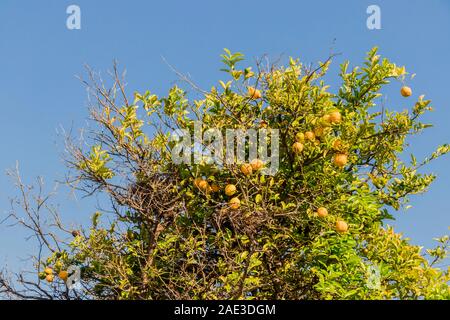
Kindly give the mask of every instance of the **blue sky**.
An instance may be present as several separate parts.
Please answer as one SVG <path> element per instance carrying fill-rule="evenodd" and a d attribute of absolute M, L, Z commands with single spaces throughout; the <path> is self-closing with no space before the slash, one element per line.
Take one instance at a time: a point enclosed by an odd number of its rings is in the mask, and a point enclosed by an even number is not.
<path fill-rule="evenodd" d="M 435 127 L 413 139 L 411 150 L 420 157 L 431 153 L 438 144 L 450 142 L 450 105 L 448 79 L 450 72 L 448 57 L 450 50 L 450 2 L 446 0 L 414 1 L 409 0 L 385 1 L 378 0 L 314 1 L 168 1 L 44 0 L 40 1 L 0 0 L 0 103 L 2 124 L 0 128 L 0 215 L 5 216 L 10 208 L 8 199 L 16 193 L 11 181 L 2 173 L 19 161 L 22 174 L 28 181 L 37 176 L 43 176 L 48 183 L 64 177 L 65 168 L 60 156 L 63 150 L 61 137 L 56 133 L 59 128 L 80 128 L 85 126 L 87 117 L 86 91 L 75 76 L 83 74 L 83 65 L 87 63 L 95 69 L 105 72 L 116 58 L 126 70 L 129 92 L 148 89 L 158 94 L 164 94 L 177 78 L 163 61 L 162 56 L 179 70 L 190 74 L 193 80 L 202 87 L 209 88 L 221 77 L 219 56 L 224 47 L 243 52 L 251 60 L 266 53 L 272 58 L 294 56 L 307 63 L 326 59 L 332 47 L 343 55 L 336 58 L 327 78 L 336 89 L 338 64 L 347 58 L 354 64 L 361 62 L 366 52 L 374 45 L 380 46 L 380 53 L 418 75 L 408 83 L 413 89 L 413 99 L 423 93 L 432 100 L 436 111 L 425 116 L 425 120 L 433 123 Z M 411 210 L 396 213 L 396 228 L 411 238 L 415 244 L 431 246 L 433 237 L 448 233 L 450 205 L 449 200 L 450 174 L 449 157 L 433 162 L 427 169 L 439 177 L 425 196 L 413 197 Z M 18 258 L 33 252 L 30 243 L 24 243 L 25 233 L 0 225 L 0 265 L 7 263 L 15 269 L 23 265 Z M 63 188 L 58 198 L 65 221 L 86 221 L 94 211 L 93 200 L 76 200 Z M 415 100 L 399 98 L 400 83 L 393 83 L 386 91 L 387 107 L 398 110 L 408 107 Z M 366 26 L 366 7 L 375 3 L 381 7 L 382 30 L 368 30 Z M 66 25 L 66 7 L 76 3 L 81 9 L 81 30 L 67 30 Z"/>

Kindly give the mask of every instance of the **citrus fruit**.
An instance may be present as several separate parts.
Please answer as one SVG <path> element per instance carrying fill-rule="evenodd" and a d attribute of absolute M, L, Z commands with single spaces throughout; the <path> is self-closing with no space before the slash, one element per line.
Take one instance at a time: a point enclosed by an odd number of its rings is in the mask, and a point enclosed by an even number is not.
<path fill-rule="evenodd" d="M 348 225 L 345 221 L 341 220 L 338 220 L 336 223 L 336 230 L 340 233 L 344 233 L 348 231 Z"/>
<path fill-rule="evenodd" d="M 292 146 L 292 151 L 293 149 L 294 153 L 298 154 L 302 152 L 304 148 L 304 145 L 303 144 L 299 142 L 295 142 Z"/>
<path fill-rule="evenodd" d="M 239 198 L 235 197 L 233 198 L 229 201 L 229 205 L 231 209 L 236 210 L 240 208 L 240 202 Z"/>
<path fill-rule="evenodd" d="M 412 92 L 411 88 L 407 86 L 403 86 L 400 91 L 402 96 L 404 97 L 408 97 L 411 96 Z"/>
<path fill-rule="evenodd" d="M 317 209 L 317 213 L 318 217 L 321 217 L 322 218 L 327 216 L 328 214 L 328 212 L 326 208 L 325 207 L 321 207 Z"/>
<path fill-rule="evenodd" d="M 256 99 L 260 99 L 262 96 L 261 91 L 253 87 L 249 87 L 248 90 L 248 95 L 250 98 L 255 100 Z"/>
<path fill-rule="evenodd" d="M 237 190 L 236 186 L 232 184 L 228 184 L 225 188 L 225 193 L 227 196 L 231 196 L 235 194 Z"/>

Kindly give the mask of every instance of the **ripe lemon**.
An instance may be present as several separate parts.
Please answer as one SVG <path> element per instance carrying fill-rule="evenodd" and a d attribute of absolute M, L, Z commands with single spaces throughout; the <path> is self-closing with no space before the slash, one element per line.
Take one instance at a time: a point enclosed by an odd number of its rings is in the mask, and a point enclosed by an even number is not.
<path fill-rule="evenodd" d="M 227 196 L 231 196 L 235 194 L 237 190 L 236 186 L 232 184 L 228 184 L 225 188 L 225 193 Z"/>
<path fill-rule="evenodd" d="M 331 122 L 331 118 L 329 114 L 325 114 L 322 118 L 322 120 L 324 124 L 328 124 L 328 126 Z"/>
<path fill-rule="evenodd" d="M 342 117 L 339 111 L 334 111 L 329 114 L 331 123 L 337 124 L 341 122 L 342 118 Z"/>
<path fill-rule="evenodd" d="M 328 214 L 328 212 L 326 208 L 325 207 L 321 207 L 317 209 L 317 213 L 318 217 L 321 217 L 322 218 L 327 216 Z"/>
<path fill-rule="evenodd" d="M 48 275 L 54 274 L 53 273 L 53 269 L 49 267 L 45 268 L 44 272 Z"/>
<path fill-rule="evenodd" d="M 314 132 L 310 131 L 306 131 L 304 135 L 307 140 L 313 141 L 315 140 L 315 136 Z"/>
<path fill-rule="evenodd" d="M 66 281 L 68 277 L 68 272 L 64 270 L 60 271 L 58 275 L 60 279 L 63 279 L 61 280 Z"/>
<path fill-rule="evenodd" d="M 254 100 L 259 99 L 262 97 L 261 91 L 253 87 L 248 87 L 248 96 L 252 99 Z"/>
<path fill-rule="evenodd" d="M 303 144 L 299 142 L 295 142 L 292 146 L 292 151 L 293 149 L 294 153 L 298 154 L 302 152 L 304 148 L 304 145 Z"/>
<path fill-rule="evenodd" d="M 207 181 L 202 179 L 203 180 L 199 181 L 197 187 L 198 185 L 198 188 L 204 191 L 206 191 L 208 189 L 208 185 L 209 186 Z"/>
<path fill-rule="evenodd" d="M 229 205 L 232 210 L 236 210 L 240 208 L 240 202 L 239 198 L 235 197 L 233 198 L 229 201 Z"/>
<path fill-rule="evenodd" d="M 411 96 L 412 92 L 411 88 L 407 86 L 403 86 L 400 91 L 402 96 L 404 97 L 408 97 Z"/>
<path fill-rule="evenodd" d="M 342 153 L 337 153 L 339 154 L 335 154 L 333 160 L 334 164 L 341 168 L 345 166 L 346 165 L 348 161 L 348 157 L 347 155 Z"/>
<path fill-rule="evenodd" d="M 258 159 L 253 159 L 250 163 L 251 166 L 253 171 L 257 171 L 261 169 L 263 166 L 264 165 L 262 160 Z"/>
<path fill-rule="evenodd" d="M 338 220 L 336 223 L 336 230 L 340 233 L 344 233 L 348 231 L 348 225 L 345 221 L 341 220 Z"/>
<path fill-rule="evenodd" d="M 251 175 L 253 171 L 252 166 L 249 164 L 243 164 L 240 169 L 243 174 L 247 176 Z"/>
<path fill-rule="evenodd" d="M 53 274 L 48 274 L 45 279 L 46 279 L 46 281 L 50 283 L 53 282 L 54 278 Z"/>
<path fill-rule="evenodd" d="M 194 186 L 198 188 L 199 187 L 199 183 L 204 179 L 200 178 L 196 178 L 194 181 Z"/>

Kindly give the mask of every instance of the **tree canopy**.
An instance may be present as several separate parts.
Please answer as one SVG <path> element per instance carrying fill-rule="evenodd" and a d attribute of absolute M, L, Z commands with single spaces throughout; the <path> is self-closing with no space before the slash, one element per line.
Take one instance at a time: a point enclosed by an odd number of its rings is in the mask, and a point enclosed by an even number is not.
<path fill-rule="evenodd" d="M 110 208 L 93 212 L 91 226 L 68 228 L 59 223 L 44 225 L 38 217 L 46 210 L 59 222 L 58 216 L 44 195 L 28 198 L 30 189 L 18 178 L 23 197 L 16 202 L 19 206 L 11 218 L 28 228 L 39 241 L 42 254 L 36 257 L 36 271 L 27 276 L 20 274 L 18 287 L 2 273 L 0 287 L 2 292 L 21 298 L 101 299 L 449 299 L 449 270 L 442 270 L 434 265 L 447 256 L 448 236 L 439 238 L 437 247 L 424 252 L 388 225 L 397 211 L 407 206 L 410 195 L 424 193 L 435 178 L 433 174 L 420 172 L 429 162 L 449 152 L 449 145 L 441 145 L 425 159 L 418 160 L 406 150 L 411 138 L 431 125 L 421 122 L 421 116 L 431 109 L 431 101 L 421 96 L 411 103 L 413 97 L 403 98 L 411 107 L 403 111 L 389 110 L 382 99 L 382 89 L 394 80 L 394 85 L 404 82 L 408 74 L 405 69 L 379 56 L 375 47 L 368 54 L 362 66 L 353 68 L 347 61 L 340 68 L 340 87 L 332 89 L 324 79 L 333 58 L 310 68 L 292 57 L 285 67 L 259 60 L 254 67 L 242 67 L 244 55 L 226 50 L 222 56 L 226 78 L 208 91 L 200 89 L 188 78 L 181 75 L 187 87 L 173 86 L 164 98 L 147 91 L 130 96 L 116 67 L 109 87 L 91 71 L 86 81 L 92 101 L 90 115 L 93 123 L 81 144 L 72 139 L 67 142 L 68 185 L 86 195 L 99 194 L 110 199 Z M 279 133 L 279 164 L 275 174 L 263 174 L 269 163 L 253 159 L 221 165 L 205 161 L 178 164 L 173 161 L 174 132 L 181 129 L 192 131 L 197 120 L 204 130 L 217 127 L 224 136 L 227 129 L 277 129 Z M 68 291 L 65 282 L 69 265 L 81 268 L 81 288 Z M 403 86 L 401 95 L 411 96 L 411 89 Z M 20 207 L 27 219 L 20 220 Z M 378 272 L 376 279 L 371 279 L 373 269 Z"/>

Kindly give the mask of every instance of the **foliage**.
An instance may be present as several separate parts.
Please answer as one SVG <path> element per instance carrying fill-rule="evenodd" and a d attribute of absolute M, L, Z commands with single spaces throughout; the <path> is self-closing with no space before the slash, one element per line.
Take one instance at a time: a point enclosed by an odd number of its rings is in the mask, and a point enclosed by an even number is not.
<path fill-rule="evenodd" d="M 410 163 L 404 160 L 406 140 L 430 126 L 420 121 L 421 116 L 431 109 L 430 101 L 421 96 L 410 109 L 399 112 L 381 108 L 382 88 L 395 79 L 405 80 L 406 70 L 379 56 L 375 47 L 368 54 L 363 66 L 351 68 L 347 61 L 340 68 L 341 85 L 333 94 L 323 79 L 331 62 L 331 58 L 311 70 L 292 57 L 286 67 L 273 65 L 264 68 L 258 60 L 255 73 L 250 67 L 239 69 L 244 55 L 226 50 L 222 57 L 228 79 L 207 91 L 198 89 L 197 100 L 191 100 L 183 89 L 174 86 L 164 98 L 148 92 L 134 94 L 134 100 L 129 101 L 116 69 L 112 90 L 107 90 L 92 74 L 89 87 L 98 104 L 91 109 L 91 117 L 97 125 L 89 138 L 90 148 L 69 144 L 69 166 L 76 171 L 70 182 L 73 187 L 89 195 L 99 193 L 110 197 L 113 213 L 96 212 L 90 229 L 77 231 L 67 245 L 61 244 L 47 260 L 41 260 L 37 266 L 40 273 L 44 267 L 58 265 L 60 269 L 75 265 L 82 267 L 83 298 L 107 299 L 450 299 L 449 272 L 433 265 L 447 256 L 448 236 L 439 239 L 441 245 L 427 252 L 433 260 L 386 224 L 396 211 L 406 206 L 410 195 L 424 193 L 436 176 L 419 172 L 423 166 L 449 151 L 449 145 L 441 146 L 421 163 L 412 155 Z M 218 128 L 225 134 L 225 129 L 257 129 L 263 126 L 280 130 L 280 168 L 274 176 L 266 176 L 256 169 L 250 176 L 242 174 L 239 163 L 221 168 L 207 162 L 176 165 L 170 156 L 174 144 L 169 138 L 178 129 L 193 129 L 195 120 L 202 121 L 203 129 Z M 231 197 L 224 193 L 226 184 L 235 184 L 240 204 L 239 209 L 231 209 L 228 203 Z M 381 278 L 378 288 L 368 286 L 368 265 L 378 266 Z M 60 282 L 52 284 L 48 292 L 52 296 L 63 287 Z M 337 220 L 347 222 L 348 232 L 336 230 Z M 319 207 L 327 207 L 328 215 L 320 218 L 316 212 Z M 297 141 L 304 147 L 294 152 L 291 146 Z M 73 298 L 73 292 L 56 296 L 60 298 Z M 206 180 L 206 187 L 199 187 L 200 180 Z"/>

